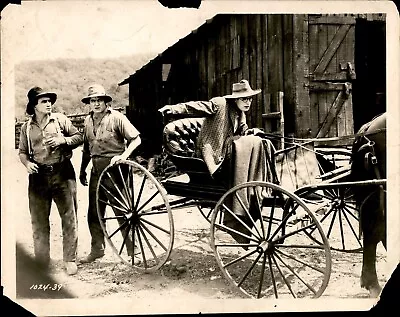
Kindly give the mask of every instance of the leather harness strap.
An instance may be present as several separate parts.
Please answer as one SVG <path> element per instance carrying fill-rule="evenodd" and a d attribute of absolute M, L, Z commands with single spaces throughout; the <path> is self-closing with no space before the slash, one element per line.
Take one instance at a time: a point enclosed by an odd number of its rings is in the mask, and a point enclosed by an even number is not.
<path fill-rule="evenodd" d="M 362 138 L 368 142 L 361 146 L 358 150 L 358 152 L 366 151 L 364 158 L 364 166 L 366 170 L 370 170 L 372 166 L 374 172 L 377 179 L 382 179 L 380 171 L 378 166 L 378 162 L 375 151 L 375 142 L 366 137 L 366 134 L 363 133 Z M 384 193 L 384 189 L 383 185 L 379 185 L 379 207 L 385 217 L 385 210 L 384 199 L 385 201 Z M 371 195 L 370 195 L 363 201 L 365 202 Z M 364 131 L 365 133 L 368 129 L 368 126 Z M 361 211 L 361 206 L 360 209 Z"/>

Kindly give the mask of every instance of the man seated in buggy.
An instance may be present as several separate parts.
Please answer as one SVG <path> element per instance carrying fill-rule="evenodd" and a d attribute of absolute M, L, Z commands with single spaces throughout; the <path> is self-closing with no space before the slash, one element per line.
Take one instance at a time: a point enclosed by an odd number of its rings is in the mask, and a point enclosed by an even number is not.
<path fill-rule="evenodd" d="M 242 80 L 238 83 L 234 83 L 232 87 L 232 94 L 221 97 L 215 97 L 208 101 L 193 101 L 164 106 L 159 111 L 165 116 L 183 115 L 205 117 L 196 141 L 195 155 L 203 159 L 212 178 L 216 181 L 224 185 L 227 189 L 244 182 L 255 181 L 272 181 L 275 169 L 273 156 L 275 151 L 271 142 L 255 135 L 262 130 L 256 129 L 249 129 L 246 123 L 246 113 L 250 108 L 253 96 L 260 93 L 261 89 L 253 90 L 247 80 Z M 227 213 L 224 222 L 227 226 L 240 231 L 246 230 L 239 222 Z M 251 226 L 251 221 L 246 218 L 243 208 L 238 202 L 232 202 L 232 211 Z M 253 193 L 242 193 L 242 199 L 247 206 L 252 206 L 255 201 Z M 233 237 L 240 243 L 244 242 L 242 236 L 238 235 Z"/>

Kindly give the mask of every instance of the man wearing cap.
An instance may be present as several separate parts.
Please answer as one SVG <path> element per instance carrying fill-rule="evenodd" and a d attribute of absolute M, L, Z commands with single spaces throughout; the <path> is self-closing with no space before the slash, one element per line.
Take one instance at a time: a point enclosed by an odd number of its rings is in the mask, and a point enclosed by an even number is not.
<path fill-rule="evenodd" d="M 252 97 L 260 93 L 261 89 L 253 90 L 247 80 L 242 80 L 232 85 L 232 94 L 221 97 L 215 97 L 208 101 L 191 101 L 162 107 L 159 111 L 164 115 L 186 114 L 200 116 L 204 116 L 205 118 L 197 139 L 196 150 L 196 155 L 203 158 L 212 177 L 229 188 L 244 182 L 255 181 L 271 181 L 273 177 L 271 163 L 267 160 L 266 151 L 273 155 L 274 149 L 271 142 L 267 140 L 263 140 L 255 135 L 262 131 L 256 128 L 250 130 L 246 122 L 246 113 L 251 107 Z M 243 227 L 235 220 L 229 218 L 229 213 L 223 218 L 226 225 L 236 230 L 243 231 Z M 233 212 L 248 222 L 241 206 L 235 206 L 235 200 L 232 208 Z M 245 242 L 249 241 L 241 236 L 231 234 L 238 242 Z M 250 203 L 244 198 L 246 204 Z"/>
<path fill-rule="evenodd" d="M 104 235 L 98 217 L 96 207 L 96 189 L 99 178 L 102 172 L 108 165 L 112 165 L 121 160 L 126 160 L 136 148 L 140 145 L 141 141 L 138 131 L 130 122 L 126 116 L 119 112 L 112 109 L 108 104 L 112 101 L 112 97 L 106 94 L 104 89 L 101 85 L 95 84 L 88 87 L 88 95 L 82 99 L 82 102 L 90 105 L 90 110 L 89 115 L 85 118 L 84 129 L 84 142 L 82 160 L 80 171 L 80 181 L 84 187 L 88 185 L 86 173 L 86 169 L 91 159 L 93 167 L 92 166 L 89 184 L 89 202 L 87 219 L 91 238 L 91 249 L 89 254 L 85 258 L 81 259 L 81 263 L 88 263 L 104 256 Z M 126 244 L 129 256 L 132 250 L 131 245 L 132 242 L 127 237 Z M 106 206 L 103 202 L 99 202 L 100 212 L 104 214 Z M 105 193 L 103 193 L 104 200 L 107 200 Z"/>
<path fill-rule="evenodd" d="M 78 236 L 77 229 L 77 205 L 75 172 L 70 160 L 72 156 L 72 149 L 83 143 L 82 135 L 66 116 L 60 113 L 52 113 L 52 107 L 58 97 L 55 93 L 46 91 L 39 87 L 34 87 L 28 91 L 28 103 L 26 109 L 27 114 L 31 116 L 21 128 L 19 147 L 19 157 L 29 174 L 29 184 L 28 191 L 34 246 L 35 259 L 46 268 L 50 265 L 50 229 L 49 218 L 52 201 L 56 203 L 62 222 L 63 248 L 63 259 L 65 263 L 66 272 L 70 275 L 77 274 L 76 260 Z"/>

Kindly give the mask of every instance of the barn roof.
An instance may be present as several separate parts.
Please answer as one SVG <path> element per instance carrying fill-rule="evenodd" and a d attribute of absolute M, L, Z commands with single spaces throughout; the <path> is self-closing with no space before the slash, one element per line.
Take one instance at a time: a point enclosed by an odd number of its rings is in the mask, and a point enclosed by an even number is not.
<path fill-rule="evenodd" d="M 207 19 L 206 22 L 201 25 L 196 29 L 191 31 L 189 34 L 184 37 L 180 39 L 174 44 L 170 46 L 163 52 L 159 54 L 154 58 L 150 60 L 150 61 L 121 82 L 117 85 L 121 86 L 129 83 L 132 78 L 138 73 L 143 71 L 152 64 L 156 62 L 160 59 L 164 57 L 169 54 L 179 46 L 183 46 L 188 42 L 194 37 L 196 36 L 196 34 L 206 29 L 208 25 L 212 23 L 216 18 L 217 16 L 222 14 L 219 14 L 210 19 Z"/>

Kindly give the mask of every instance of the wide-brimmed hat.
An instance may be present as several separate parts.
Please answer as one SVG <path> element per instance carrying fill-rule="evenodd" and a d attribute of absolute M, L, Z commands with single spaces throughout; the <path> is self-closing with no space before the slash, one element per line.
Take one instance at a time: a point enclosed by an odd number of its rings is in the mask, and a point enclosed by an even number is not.
<path fill-rule="evenodd" d="M 88 104 L 90 100 L 90 98 L 95 97 L 100 97 L 104 98 L 104 102 L 108 102 L 112 101 L 112 97 L 106 94 L 104 87 L 98 84 L 94 84 L 88 87 L 88 95 L 82 99 L 82 102 Z"/>
<path fill-rule="evenodd" d="M 57 99 L 57 94 L 53 92 L 43 90 L 41 87 L 36 86 L 32 88 L 31 88 L 28 93 L 27 95 L 28 99 L 28 103 L 26 107 L 26 113 L 30 115 L 34 114 L 34 108 L 37 104 L 40 97 L 45 97 L 45 96 L 49 97 L 52 104 L 54 104 Z"/>
<path fill-rule="evenodd" d="M 242 80 L 238 83 L 234 83 L 232 86 L 232 93 L 233 94 L 224 96 L 226 98 L 236 98 L 249 97 L 257 94 L 261 92 L 261 89 L 259 89 L 253 90 L 250 86 L 249 82 L 246 80 Z"/>

